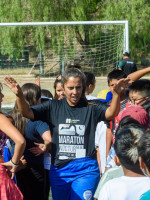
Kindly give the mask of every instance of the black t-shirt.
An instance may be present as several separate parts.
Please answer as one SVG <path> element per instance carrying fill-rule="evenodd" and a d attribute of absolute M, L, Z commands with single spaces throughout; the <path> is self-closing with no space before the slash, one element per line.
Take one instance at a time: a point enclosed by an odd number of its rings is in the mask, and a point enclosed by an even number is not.
<path fill-rule="evenodd" d="M 68 163 L 68 162 L 77 158 L 88 156 L 94 158 L 96 157 L 95 142 L 95 134 L 96 126 L 99 121 L 105 121 L 105 112 L 108 107 L 107 105 L 99 102 L 98 103 L 81 101 L 75 106 L 69 106 L 65 98 L 59 101 L 57 100 L 48 101 L 42 104 L 30 107 L 33 111 L 34 115 L 34 120 L 40 120 L 45 121 L 50 124 L 50 126 L 52 133 L 52 164 L 57 167 L 61 166 Z"/>
<path fill-rule="evenodd" d="M 121 68 L 125 73 L 127 76 L 132 73 L 136 71 L 137 71 L 136 63 L 132 60 L 129 58 L 124 58 L 126 59 L 122 59 L 121 62 L 124 64 Z"/>

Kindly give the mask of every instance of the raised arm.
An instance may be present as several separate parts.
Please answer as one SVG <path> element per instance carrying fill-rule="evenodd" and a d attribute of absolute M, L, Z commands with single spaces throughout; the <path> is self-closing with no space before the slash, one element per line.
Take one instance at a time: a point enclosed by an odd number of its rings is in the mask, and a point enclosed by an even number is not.
<path fill-rule="evenodd" d="M 150 73 L 150 67 L 145 68 L 132 73 L 128 75 L 128 78 L 132 81 L 134 81 L 138 80 L 142 77 L 148 73 Z"/>
<path fill-rule="evenodd" d="M 16 81 L 16 80 L 11 77 L 6 77 L 4 78 L 5 82 L 3 84 L 10 88 L 11 91 L 16 95 L 17 105 L 20 112 L 23 116 L 29 119 L 34 120 L 34 115 L 28 104 L 25 99 L 23 95 L 23 93 L 20 86 L 19 85 Z"/>
<path fill-rule="evenodd" d="M 122 79 L 118 80 L 117 84 L 115 85 L 114 85 L 112 93 L 113 93 L 112 103 L 111 103 L 110 107 L 107 108 L 105 115 L 106 120 L 110 120 L 117 116 L 120 110 L 120 94 L 125 91 L 126 87 L 127 89 L 128 82 L 131 80 L 127 78 L 126 79 Z"/>

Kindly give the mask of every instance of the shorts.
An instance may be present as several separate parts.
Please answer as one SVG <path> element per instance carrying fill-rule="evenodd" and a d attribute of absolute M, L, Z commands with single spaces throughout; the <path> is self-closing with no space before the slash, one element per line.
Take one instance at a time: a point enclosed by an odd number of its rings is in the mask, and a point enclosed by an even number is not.
<path fill-rule="evenodd" d="M 96 189 L 100 179 L 100 175 L 98 163 L 96 159 L 93 159 L 89 157 L 83 157 L 85 158 L 74 159 L 76 160 L 70 162 L 62 167 L 58 168 L 52 165 L 51 164 L 50 175 L 50 181 L 52 193 L 53 200 L 92 200 Z"/>

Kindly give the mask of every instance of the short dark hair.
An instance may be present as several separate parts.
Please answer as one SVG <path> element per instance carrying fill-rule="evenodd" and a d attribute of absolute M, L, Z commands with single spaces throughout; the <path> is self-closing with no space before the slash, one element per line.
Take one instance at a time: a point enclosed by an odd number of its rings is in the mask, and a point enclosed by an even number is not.
<path fill-rule="evenodd" d="M 124 57 L 125 56 L 128 56 L 129 58 L 130 54 L 129 52 L 123 52 Z"/>
<path fill-rule="evenodd" d="M 146 132 L 140 139 L 137 146 L 138 150 L 139 157 L 140 155 L 142 159 L 148 169 L 149 173 L 150 171 L 150 131 L 146 131 Z"/>
<path fill-rule="evenodd" d="M 87 88 L 90 84 L 94 85 L 96 80 L 95 79 L 95 75 L 93 73 L 89 72 L 84 72 L 86 79 L 86 86 Z"/>
<path fill-rule="evenodd" d="M 137 143 L 142 135 L 144 134 L 144 130 L 143 132 L 142 129 L 140 129 L 131 127 L 129 128 L 122 129 L 118 131 L 117 132 L 115 140 L 114 147 L 116 154 L 118 157 L 122 165 L 127 169 L 137 173 L 141 173 L 141 170 L 139 164 L 138 156 Z"/>
<path fill-rule="evenodd" d="M 45 89 L 41 89 L 41 96 L 46 96 L 44 97 L 52 98 L 53 100 L 53 95 L 52 94 L 49 90 Z"/>
<path fill-rule="evenodd" d="M 112 79 L 116 79 L 119 80 L 123 78 L 127 78 L 127 75 L 121 70 L 114 70 L 110 72 L 107 77 L 108 85 Z"/>
<path fill-rule="evenodd" d="M 148 95 L 149 97 L 150 93 L 150 80 L 146 79 L 142 79 L 134 81 L 128 88 L 130 93 L 130 91 L 132 91 L 136 92 L 140 92 L 142 96 L 144 95 Z"/>

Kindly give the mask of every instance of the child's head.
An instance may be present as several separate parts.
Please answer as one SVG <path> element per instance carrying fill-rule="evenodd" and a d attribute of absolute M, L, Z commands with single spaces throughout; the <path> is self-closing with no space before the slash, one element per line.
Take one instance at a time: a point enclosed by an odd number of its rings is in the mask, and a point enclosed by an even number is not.
<path fill-rule="evenodd" d="M 120 120 L 119 125 L 115 134 L 115 135 L 120 132 L 120 130 L 124 129 L 128 129 L 130 127 L 131 128 L 142 129 L 140 130 L 145 131 L 144 127 L 140 124 L 140 122 L 128 115 L 126 116 L 121 119 L 118 120 Z"/>
<path fill-rule="evenodd" d="M 87 94 L 91 94 L 93 92 L 95 88 L 95 84 L 96 80 L 95 79 L 95 75 L 93 73 L 89 72 L 84 72 L 86 79 L 86 92 Z"/>
<path fill-rule="evenodd" d="M 21 87 L 21 88 L 23 92 L 24 97 L 30 106 L 33 105 L 37 105 L 35 104 L 41 103 L 41 90 L 39 86 L 33 83 L 27 83 L 25 84 Z"/>
<path fill-rule="evenodd" d="M 52 100 L 53 99 L 53 95 L 52 94 L 49 90 L 43 89 L 41 91 L 41 103 L 42 103 L 50 99 Z"/>
<path fill-rule="evenodd" d="M 62 80 L 58 79 L 56 79 L 54 83 L 55 94 L 54 95 L 54 99 L 56 99 L 60 100 L 64 98 L 65 96 L 63 87 Z"/>
<path fill-rule="evenodd" d="M 150 97 L 150 80 L 146 79 L 141 79 L 139 80 L 138 80 L 132 83 L 129 87 L 129 97 L 132 104 L 141 105 L 143 105 Z"/>
<path fill-rule="evenodd" d="M 145 174 L 149 176 L 150 176 L 150 131 L 147 131 L 140 139 L 138 143 L 138 152 L 140 165 L 141 169 L 143 172 Z"/>
<path fill-rule="evenodd" d="M 129 116 L 138 121 L 143 127 L 143 128 L 147 129 L 149 126 L 149 116 L 146 110 L 141 106 L 136 105 L 132 105 L 125 108 L 125 109 L 120 112 L 118 116 L 119 120 L 122 120 L 124 117 Z"/>
<path fill-rule="evenodd" d="M 112 92 L 114 86 L 118 81 L 119 80 L 123 78 L 127 78 L 127 75 L 121 70 L 114 70 L 110 72 L 107 77 L 108 85 L 111 92 Z"/>
<path fill-rule="evenodd" d="M 119 159 L 120 162 L 123 167 L 133 172 L 140 173 L 141 173 L 140 167 L 139 164 L 138 155 L 137 144 L 140 138 L 144 133 L 142 129 L 140 128 L 133 128 L 133 127 L 129 125 L 128 128 L 118 129 L 116 133 L 115 144 L 114 142 L 114 147 L 116 154 Z"/>

